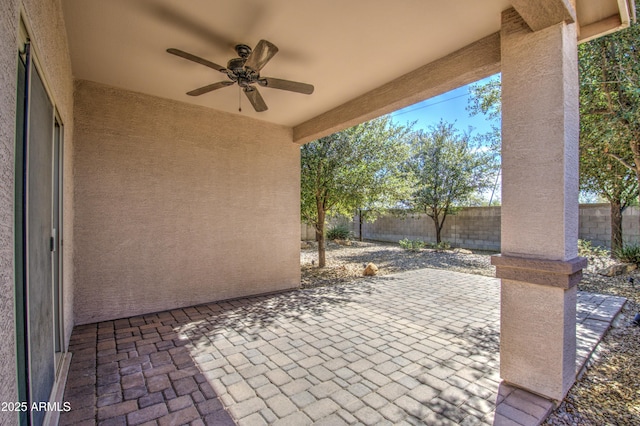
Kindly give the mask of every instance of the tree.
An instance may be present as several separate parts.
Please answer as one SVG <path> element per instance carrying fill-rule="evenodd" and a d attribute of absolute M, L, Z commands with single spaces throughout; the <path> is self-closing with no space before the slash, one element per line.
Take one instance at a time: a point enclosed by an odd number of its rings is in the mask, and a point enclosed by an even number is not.
<path fill-rule="evenodd" d="M 602 181 L 600 193 L 607 198 L 604 190 L 611 191 L 613 179 L 628 183 L 629 187 L 619 188 L 614 191 L 615 196 L 612 205 L 612 250 L 621 243 L 621 234 L 613 236 L 614 228 L 616 233 L 621 229 L 621 212 L 630 194 L 638 195 L 637 185 L 640 180 L 640 58 L 638 54 L 638 43 L 640 39 L 640 25 L 633 24 L 628 29 L 579 45 L 580 89 L 581 133 L 581 144 L 585 143 L 585 149 L 580 152 L 599 157 L 593 159 L 594 167 L 599 167 L 599 173 L 595 176 Z M 627 174 L 619 166 L 625 168 L 635 179 L 636 185 L 631 185 Z M 610 159 L 617 161 L 618 165 L 611 164 Z"/>
<path fill-rule="evenodd" d="M 410 181 L 402 173 L 401 166 L 406 160 L 408 153 L 408 145 L 405 141 L 409 131 L 407 127 L 396 125 L 389 116 L 384 116 L 309 143 L 301 147 L 301 215 L 304 221 L 314 226 L 318 243 L 318 266 L 323 268 L 326 264 L 324 230 L 327 217 L 331 215 L 350 215 L 359 208 L 381 209 L 385 207 L 392 207 L 408 193 Z"/>
<path fill-rule="evenodd" d="M 460 134 L 451 123 L 440 121 L 436 126 L 432 126 L 428 131 L 419 130 L 414 133 L 411 146 L 411 157 L 407 164 L 409 170 L 415 177 L 417 184 L 410 203 L 414 210 L 425 213 L 433 220 L 436 232 L 436 242 L 441 243 L 441 233 L 446 217 L 467 201 L 476 192 L 484 190 L 492 184 L 496 166 L 494 155 L 474 142 L 468 134 Z"/>
<path fill-rule="evenodd" d="M 501 118 L 501 80 L 499 76 L 494 76 L 489 80 L 482 84 L 477 83 L 470 86 L 469 89 L 470 94 L 469 103 L 466 109 L 472 116 L 480 114 L 483 114 L 495 124 L 500 122 Z"/>
<path fill-rule="evenodd" d="M 471 116 L 482 115 L 491 123 L 491 131 L 479 137 L 493 152 L 498 162 L 500 162 L 501 144 L 501 80 L 500 75 L 495 75 L 488 80 L 482 83 L 477 83 L 469 86 L 469 93 L 470 95 L 466 109 Z M 494 199 L 499 199 L 495 202 L 500 205 L 499 195 L 495 194 L 498 187 L 500 176 L 500 168 L 498 167 L 488 205 L 491 206 Z"/>
<path fill-rule="evenodd" d="M 611 116 L 602 105 L 602 99 L 607 99 L 607 95 L 601 92 L 602 70 L 603 56 L 596 53 L 602 49 L 601 39 L 588 43 L 582 44 L 579 49 L 580 83 L 580 188 L 584 193 L 596 194 L 609 202 L 611 213 L 611 250 L 614 254 L 622 245 L 622 212 L 638 195 L 638 185 L 635 172 L 623 164 L 634 162 L 628 141 L 624 136 L 627 132 L 615 129 Z M 489 119 L 496 120 L 501 114 L 500 98 L 501 92 L 500 79 L 472 86 L 470 90 L 472 96 L 467 110 L 472 114 L 485 114 Z"/>
<path fill-rule="evenodd" d="M 609 142 L 604 141 L 597 137 L 592 138 L 589 130 L 594 124 L 588 116 L 581 121 L 580 158 L 580 190 L 600 195 L 610 203 L 611 243 L 611 252 L 613 256 L 623 246 L 622 213 L 638 196 L 638 185 L 635 175 L 630 170 L 615 159 L 605 154 L 605 149 Z M 606 125 L 605 122 L 598 125 Z"/>

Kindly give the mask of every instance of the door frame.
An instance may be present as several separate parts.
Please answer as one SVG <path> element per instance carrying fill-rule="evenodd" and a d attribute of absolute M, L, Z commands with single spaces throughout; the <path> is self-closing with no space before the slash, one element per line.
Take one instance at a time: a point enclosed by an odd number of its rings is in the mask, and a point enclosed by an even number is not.
<path fill-rule="evenodd" d="M 16 129 L 16 180 L 21 179 L 21 184 L 16 183 L 15 204 L 16 215 L 20 212 L 22 218 L 16 218 L 16 226 L 21 225 L 21 230 L 16 229 L 15 272 L 16 331 L 17 335 L 16 353 L 18 361 L 17 367 L 18 395 L 20 401 L 27 402 L 30 408 L 32 401 L 31 393 L 32 383 L 30 372 L 29 322 L 28 318 L 29 306 L 28 267 L 29 251 L 28 238 L 29 185 L 28 181 L 29 167 L 29 141 L 31 76 L 36 71 L 52 108 L 51 144 L 52 148 L 50 182 L 52 186 L 51 202 L 52 226 L 57 232 L 51 234 L 51 258 L 52 264 L 50 281 L 52 288 L 53 336 L 52 349 L 54 382 L 49 397 L 49 402 L 62 402 L 63 394 L 71 356 L 66 350 L 65 322 L 64 313 L 64 248 L 63 244 L 64 230 L 64 122 L 59 114 L 53 93 L 48 83 L 44 67 L 38 58 L 38 50 L 31 36 L 25 12 L 21 10 L 20 17 L 17 58 L 24 64 L 24 104 L 22 110 L 16 110 L 17 123 L 19 114 L 22 118 L 22 129 Z M 56 424 L 59 417 L 59 411 L 47 411 L 42 424 Z M 20 417 L 20 424 L 32 424 L 32 419 L 29 410 Z"/>

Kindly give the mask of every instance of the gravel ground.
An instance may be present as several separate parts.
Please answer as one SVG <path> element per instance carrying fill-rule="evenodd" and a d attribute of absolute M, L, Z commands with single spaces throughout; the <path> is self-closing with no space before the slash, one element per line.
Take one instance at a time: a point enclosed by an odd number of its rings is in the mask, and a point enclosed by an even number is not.
<path fill-rule="evenodd" d="M 604 277 L 595 273 L 599 265 L 612 263 L 609 259 L 591 259 L 590 265 L 579 285 L 580 290 L 596 293 L 618 295 L 628 299 L 621 314 L 598 347 L 593 364 L 573 387 L 558 409 L 547 420 L 545 425 L 583 425 L 587 426 L 616 425 L 640 425 L 640 327 L 632 324 L 635 315 L 640 312 L 640 272 L 636 271 L 632 273 L 612 278 Z M 629 282 L 629 278 L 633 278 L 634 283 Z"/>
<path fill-rule="evenodd" d="M 404 250 L 397 244 L 364 242 L 352 241 L 350 246 L 339 245 L 333 242 L 328 242 L 326 250 L 326 267 L 321 269 L 316 267 L 318 258 L 316 242 L 310 243 L 310 248 L 302 249 L 301 256 L 302 286 L 306 288 L 348 282 L 363 278 L 362 274 L 366 263 L 373 262 L 379 269 L 379 275 L 385 275 L 405 271 L 423 268 L 437 268 L 488 276 L 495 276 L 495 269 L 490 263 L 490 256 L 491 252 L 457 253 L 453 251 L 439 252 L 431 250 L 423 250 L 416 252 Z"/>
<path fill-rule="evenodd" d="M 597 274 L 598 270 L 613 263 L 609 258 L 591 258 L 578 290 L 626 297 L 628 301 L 614 327 L 607 334 L 597 349 L 597 354 L 591 366 L 570 391 L 566 399 L 546 421 L 544 425 L 583 425 L 587 426 L 616 425 L 640 425 L 640 327 L 632 324 L 633 316 L 640 311 L 640 272 L 636 271 L 630 274 L 611 278 Z M 438 252 L 431 250 L 412 252 L 402 249 L 397 244 L 362 242 L 352 242 L 349 247 L 329 241 L 326 254 L 327 266 L 322 269 L 317 268 L 317 246 L 313 243 L 301 250 L 302 286 L 308 288 L 350 282 L 356 283 L 361 278 L 365 263 L 374 262 L 379 268 L 379 275 L 383 275 L 421 268 L 434 268 L 490 276 L 495 276 L 495 268 L 489 263 L 492 252 L 476 251 L 452 251 Z"/>

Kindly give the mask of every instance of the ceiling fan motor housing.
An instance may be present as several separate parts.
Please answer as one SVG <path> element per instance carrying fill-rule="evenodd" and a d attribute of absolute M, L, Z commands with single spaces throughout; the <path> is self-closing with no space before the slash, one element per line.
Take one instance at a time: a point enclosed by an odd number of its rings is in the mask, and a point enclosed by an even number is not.
<path fill-rule="evenodd" d="M 230 79 L 240 85 L 241 87 L 246 88 L 251 84 L 253 84 L 257 81 L 259 74 L 249 69 L 244 67 L 247 60 L 252 51 L 250 46 L 243 44 L 239 44 L 235 46 L 236 53 L 241 57 L 229 60 L 227 64 L 227 74 Z"/>
<path fill-rule="evenodd" d="M 229 60 L 227 64 L 227 69 L 235 72 L 242 71 L 244 68 L 244 64 L 246 61 L 246 59 L 240 58 L 234 58 L 230 60 Z"/>
<path fill-rule="evenodd" d="M 238 55 L 242 58 L 246 60 L 251 53 L 252 51 L 251 47 L 245 44 L 239 44 L 235 46 L 235 49 Z"/>
<path fill-rule="evenodd" d="M 259 77 L 259 73 L 243 66 L 246 62 L 246 58 L 235 58 L 228 61 L 228 62 L 226 71 L 227 75 L 232 81 L 237 82 L 240 86 L 245 87 L 251 84 L 256 83 Z"/>

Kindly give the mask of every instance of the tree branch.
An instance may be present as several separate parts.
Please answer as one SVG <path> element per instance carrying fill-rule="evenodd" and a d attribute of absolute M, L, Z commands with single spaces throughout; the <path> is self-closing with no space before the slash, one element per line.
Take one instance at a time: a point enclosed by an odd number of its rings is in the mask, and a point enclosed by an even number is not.
<path fill-rule="evenodd" d="M 628 162 L 624 159 L 616 154 L 608 152 L 606 154 L 620 162 L 622 165 L 633 171 L 637 171 L 636 167 L 635 165 Z"/>

